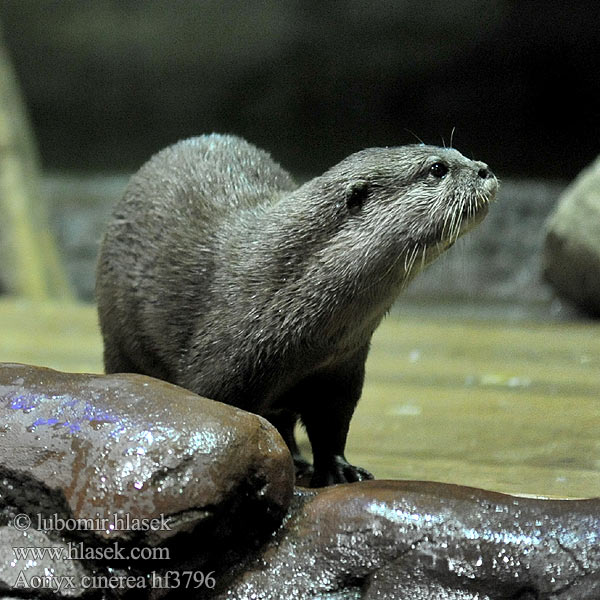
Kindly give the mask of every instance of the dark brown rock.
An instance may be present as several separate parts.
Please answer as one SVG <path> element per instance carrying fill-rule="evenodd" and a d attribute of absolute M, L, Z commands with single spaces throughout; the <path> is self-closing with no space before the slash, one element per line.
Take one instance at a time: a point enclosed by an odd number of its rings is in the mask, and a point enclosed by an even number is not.
<path fill-rule="evenodd" d="M 267 537 L 289 503 L 294 468 L 282 441 L 262 419 L 146 377 L 70 375 L 23 365 L 0 365 L 0 409 L 3 417 L 0 432 L 0 592 L 15 597 L 148 598 L 181 597 L 239 600 L 321 599 L 440 600 L 597 600 L 600 596 L 600 500 L 551 500 L 517 497 L 446 484 L 394 481 L 370 481 L 317 490 L 298 489 L 280 530 Z M 63 548 L 78 539 L 95 548 L 118 541 L 128 547 L 158 544 L 173 551 L 170 561 L 143 561 L 17 560 L 12 549 L 18 546 Z M 135 518 L 170 517 L 171 530 L 152 532 L 69 532 L 36 527 L 36 515 L 81 518 L 111 515 L 115 512 Z M 15 587 L 20 571 L 30 580 L 51 573 L 55 580 L 70 577 L 76 582 L 92 575 L 130 578 L 130 582 L 111 589 L 67 587 L 57 590 Z M 185 571 L 210 573 L 218 588 L 176 586 L 172 575 L 169 587 L 152 587 L 152 573 L 181 574 Z M 35 521 L 27 532 L 15 528 L 17 512 L 30 516 Z"/>
<path fill-rule="evenodd" d="M 173 555 L 190 553 L 180 544 L 181 534 L 193 534 L 195 566 L 207 560 L 220 560 L 221 553 L 228 553 L 227 542 L 235 538 L 236 550 L 270 533 L 283 516 L 291 499 L 294 476 L 290 454 L 274 427 L 258 416 L 198 396 L 181 388 L 139 375 L 102 376 L 64 373 L 30 366 L 5 364 L 0 366 L 0 506 L 3 526 L 9 525 L 11 514 L 26 513 L 32 520 L 31 533 L 38 529 L 60 543 L 73 538 L 98 547 L 119 542 L 131 545 L 169 545 Z M 143 519 L 149 520 L 144 530 L 57 531 L 37 519 L 106 519 L 109 525 L 116 516 L 124 520 L 117 526 L 143 527 Z M 14 558 L 11 547 L 2 545 L 0 563 L 9 564 Z M 142 570 L 151 568 L 140 560 L 134 567 Z"/>
<path fill-rule="evenodd" d="M 374 481 L 333 487 L 319 492 L 299 491 L 289 520 L 255 560 L 229 582 L 225 584 L 217 598 L 267 600 L 284 598 L 405 599 L 484 600 L 507 599 L 590 600 L 600 598 L 600 500 L 547 500 L 516 497 L 452 485 L 422 482 Z"/>
<path fill-rule="evenodd" d="M 594 163 L 580 173 L 576 180 L 565 190 L 547 224 L 547 231 L 544 250 L 544 277 L 552 284 L 559 295 L 572 302 L 581 310 L 595 316 L 600 316 L 600 157 Z"/>

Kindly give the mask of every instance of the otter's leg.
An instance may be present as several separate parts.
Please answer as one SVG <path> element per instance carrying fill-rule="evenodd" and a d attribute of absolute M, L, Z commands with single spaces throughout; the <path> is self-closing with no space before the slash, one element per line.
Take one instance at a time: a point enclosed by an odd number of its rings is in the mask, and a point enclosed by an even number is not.
<path fill-rule="evenodd" d="M 278 411 L 278 412 L 265 415 L 268 420 L 277 428 L 289 449 L 294 462 L 297 479 L 310 477 L 313 471 L 312 466 L 302 455 L 296 443 L 294 432 L 295 425 L 298 419 L 298 415 L 289 411 Z"/>
<path fill-rule="evenodd" d="M 361 392 L 364 379 L 364 364 L 368 350 L 367 346 L 350 362 L 335 370 L 322 373 L 305 382 L 301 390 L 304 400 L 300 413 L 312 446 L 314 461 L 314 473 L 310 483 L 313 488 L 341 483 L 353 482 L 373 478 L 372 474 L 360 467 L 349 464 L 344 456 L 344 452 L 350 421 Z"/>
<path fill-rule="evenodd" d="M 104 352 L 103 356 L 104 360 L 105 373 L 109 374 L 114 373 L 121 373 L 140 372 L 125 353 L 121 351 L 118 343 L 113 342 L 109 343 L 105 341 L 104 348 Z"/>
<path fill-rule="evenodd" d="M 107 341 L 105 337 L 104 350 L 104 361 L 105 373 L 138 373 L 174 383 L 176 382 L 164 365 L 154 354 L 146 351 L 143 347 L 139 346 L 135 352 L 128 352 L 123 349 L 124 345 L 113 338 Z"/>

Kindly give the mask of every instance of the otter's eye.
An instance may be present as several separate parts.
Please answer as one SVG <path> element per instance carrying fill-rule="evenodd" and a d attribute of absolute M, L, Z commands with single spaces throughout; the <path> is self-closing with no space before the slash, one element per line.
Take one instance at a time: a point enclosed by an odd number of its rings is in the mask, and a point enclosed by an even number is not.
<path fill-rule="evenodd" d="M 448 166 L 441 162 L 436 162 L 430 167 L 429 171 L 433 176 L 437 178 L 441 178 L 445 176 L 448 172 Z"/>
<path fill-rule="evenodd" d="M 369 192 L 369 186 L 367 182 L 363 181 L 358 181 L 349 186 L 346 192 L 346 204 L 348 209 L 351 214 L 355 214 L 359 212 L 368 196 Z"/>

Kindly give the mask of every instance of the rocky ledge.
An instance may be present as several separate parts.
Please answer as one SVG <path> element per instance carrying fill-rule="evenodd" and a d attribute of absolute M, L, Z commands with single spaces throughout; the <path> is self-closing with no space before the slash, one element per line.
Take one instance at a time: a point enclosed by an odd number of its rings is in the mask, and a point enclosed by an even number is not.
<path fill-rule="evenodd" d="M 449 600 L 540 599 L 583 600 L 600 598 L 600 500 L 550 500 L 522 498 L 451 485 L 424 482 L 370 481 L 317 490 L 293 489 L 293 467 L 289 454 L 276 430 L 262 418 L 198 396 L 171 385 L 138 375 L 105 376 L 68 374 L 30 366 L 0 364 L 0 594 L 8 598 L 123 598 L 314 599 L 444 599 Z"/>

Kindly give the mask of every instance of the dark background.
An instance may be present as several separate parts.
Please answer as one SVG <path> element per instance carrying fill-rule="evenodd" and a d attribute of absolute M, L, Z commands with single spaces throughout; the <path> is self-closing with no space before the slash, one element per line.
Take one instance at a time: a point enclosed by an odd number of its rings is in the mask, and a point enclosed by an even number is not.
<path fill-rule="evenodd" d="M 6 41 L 23 88 L 46 168 L 86 171 L 133 171 L 158 149 L 181 138 L 212 131 L 236 133 L 271 151 L 275 158 L 294 173 L 305 176 L 320 172 L 346 155 L 366 146 L 410 144 L 417 136 L 428 143 L 448 143 L 454 129 L 454 145 L 467 155 L 487 161 L 499 175 L 570 179 L 600 152 L 600 9 L 597 2 L 465 1 L 329 1 L 57 0 L 0 0 L 0 16 Z"/>

